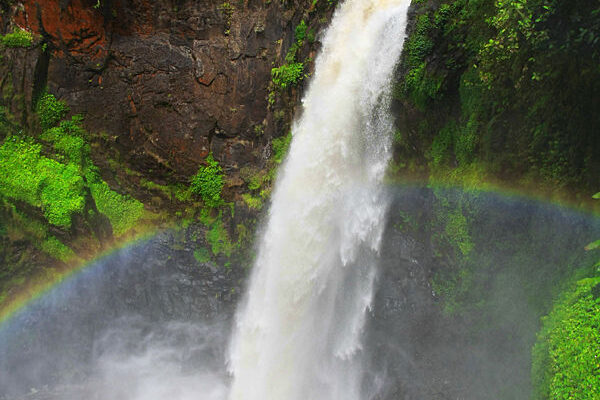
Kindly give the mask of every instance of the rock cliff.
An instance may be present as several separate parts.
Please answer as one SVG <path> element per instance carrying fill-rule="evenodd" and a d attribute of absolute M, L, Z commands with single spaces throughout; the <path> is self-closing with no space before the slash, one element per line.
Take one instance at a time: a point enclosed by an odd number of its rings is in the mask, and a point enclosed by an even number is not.
<path fill-rule="evenodd" d="M 307 1 L 279 2 L 166 1 L 130 0 L 33 0 L 12 3 L 2 15 L 4 30 L 9 31 L 15 24 L 39 36 L 38 45 L 29 49 L 9 50 L 2 68 L 1 87 L 12 112 L 31 125 L 31 107 L 37 96 L 45 89 L 68 103 L 74 114 L 84 114 L 86 129 L 104 140 L 95 155 L 98 160 L 103 151 L 118 150 L 120 160 L 133 169 L 160 179 L 168 176 L 185 182 L 210 151 L 230 175 L 245 165 L 259 165 L 269 151 L 270 138 L 284 134 L 296 99 L 294 88 L 286 92 L 293 100 L 284 104 L 275 116 L 267 101 L 272 68 L 280 64 L 294 39 L 294 27 L 305 18 L 316 31 L 326 24 L 327 4 L 321 13 Z"/>

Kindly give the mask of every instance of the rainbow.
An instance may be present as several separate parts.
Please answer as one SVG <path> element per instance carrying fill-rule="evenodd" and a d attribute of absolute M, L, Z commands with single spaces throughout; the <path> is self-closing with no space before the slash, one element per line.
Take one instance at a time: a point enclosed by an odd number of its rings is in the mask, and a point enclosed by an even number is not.
<path fill-rule="evenodd" d="M 430 179 L 424 182 L 423 179 L 406 179 L 402 182 L 389 181 L 388 185 L 396 187 L 426 187 L 432 189 L 458 189 L 464 191 L 476 193 L 487 193 L 517 201 L 531 201 L 539 203 L 547 203 L 574 212 L 585 214 L 591 217 L 600 217 L 600 201 L 594 201 L 591 197 L 593 193 L 586 197 L 580 196 L 567 196 L 563 193 L 556 192 L 540 189 L 530 190 L 522 188 L 516 189 L 500 185 L 488 183 L 473 186 L 462 184 L 448 184 L 441 180 L 437 181 Z M 48 273 L 35 277 L 2 305 L 0 309 L 0 328 L 13 317 L 23 311 L 37 299 L 42 297 L 54 288 L 71 279 L 83 271 L 96 265 L 102 260 L 125 248 L 131 247 L 149 240 L 159 232 L 155 230 L 144 233 L 124 241 L 96 255 L 91 259 L 78 261 L 66 266 L 63 270 Z"/>
<path fill-rule="evenodd" d="M 85 260 L 79 258 L 69 263 L 60 270 L 53 270 L 35 276 L 27 282 L 0 307 L 0 328 L 18 314 L 26 310 L 28 306 L 38 299 L 42 297 L 56 287 L 72 279 L 80 273 L 97 265 L 103 260 L 111 256 L 117 252 L 126 248 L 134 246 L 150 240 L 159 232 L 156 231 L 147 231 L 122 241 L 117 244 L 94 255 L 91 259 Z"/>

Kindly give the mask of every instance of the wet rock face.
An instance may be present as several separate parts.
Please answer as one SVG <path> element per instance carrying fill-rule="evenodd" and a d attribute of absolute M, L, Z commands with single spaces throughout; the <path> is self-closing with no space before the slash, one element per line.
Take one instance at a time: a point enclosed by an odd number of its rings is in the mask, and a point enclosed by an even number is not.
<path fill-rule="evenodd" d="M 198 164 L 211 152 L 226 168 L 237 168 L 250 163 L 258 165 L 265 139 L 254 132 L 264 132 L 268 138 L 274 131 L 267 123 L 267 89 L 273 62 L 282 57 L 282 42 L 292 40 L 294 26 L 301 20 L 306 4 L 290 4 L 285 7 L 281 2 L 226 2 L 213 0 L 195 1 L 102 0 L 100 7 L 95 7 L 96 0 L 32 0 L 19 3 L 13 7 L 13 22 L 40 34 L 47 43 L 45 52 L 36 51 L 38 58 L 22 68 L 36 71 L 35 84 L 22 87 L 25 92 L 42 90 L 46 85 L 50 92 L 67 101 L 74 113 L 84 113 L 89 132 L 102 133 L 115 138 L 115 144 L 128 161 L 140 171 L 153 170 L 153 174 L 173 173 L 177 176 L 188 176 L 196 171 Z"/>
<path fill-rule="evenodd" d="M 477 303 L 456 314 L 443 313 L 444 301 L 430 283 L 438 270 L 453 267 L 441 263 L 433 236 L 440 233 L 434 228 L 436 194 L 427 188 L 401 189 L 394 193 L 382 246 L 378 278 L 364 331 L 365 391 L 376 395 L 364 397 L 380 400 L 462 399 L 475 400 L 503 398 L 499 393 L 509 393 L 513 399 L 529 399 L 530 354 L 541 313 L 527 302 L 542 295 L 543 281 L 572 260 L 577 265 L 585 265 L 583 245 L 600 235 L 600 221 L 553 207 L 477 194 L 471 199 L 478 212 L 471 225 L 477 251 L 499 268 L 485 272 L 476 285 L 486 289 L 476 294 Z M 44 296 L 6 325 L 0 325 L 0 397 L 31 399 L 96 399 L 78 391 L 87 389 L 79 384 L 95 376 L 94 368 L 105 354 L 123 353 L 138 356 L 137 343 L 145 343 L 148 350 L 166 343 L 176 354 L 176 367 L 191 371 L 207 369 L 225 374 L 224 361 L 233 316 L 244 288 L 248 267 L 235 262 L 229 267 L 199 262 L 194 258 L 195 240 L 188 240 L 196 232 L 192 226 L 187 229 L 162 233 L 149 241 L 119 252 L 86 269 Z M 20 397 L 31 388 L 39 389 L 35 395 Z M 165 362 L 158 360 L 152 367 L 164 367 Z M 193 354 L 186 350 L 193 347 L 201 350 Z M 104 396 L 100 399 L 132 398 Z M 453 199 L 450 191 L 443 199 Z"/>
<path fill-rule="evenodd" d="M 18 397 L 33 390 L 38 392 L 25 397 L 45 399 L 93 398 L 86 395 L 77 395 L 81 382 L 97 373 L 95 369 L 106 352 L 136 354 L 148 350 L 135 347 L 145 343 L 149 350 L 168 341 L 168 347 L 179 351 L 177 360 L 191 370 L 209 366 L 220 372 L 224 365 L 225 348 L 235 307 L 241 294 L 245 271 L 244 266 L 236 265 L 226 268 L 209 262 L 200 263 L 194 259 L 193 248 L 181 240 L 181 232 L 165 232 L 144 243 L 134 245 L 96 262 L 62 283 L 33 303 L 0 330 L 0 399 Z"/>

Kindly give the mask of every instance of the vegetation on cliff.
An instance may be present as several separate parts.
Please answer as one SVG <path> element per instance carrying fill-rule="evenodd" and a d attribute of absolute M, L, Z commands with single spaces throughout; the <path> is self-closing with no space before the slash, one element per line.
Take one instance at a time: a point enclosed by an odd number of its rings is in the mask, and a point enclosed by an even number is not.
<path fill-rule="evenodd" d="M 220 206 L 223 202 L 221 194 L 224 184 L 222 169 L 214 159 L 211 153 L 205 160 L 207 165 L 200 167 L 196 175 L 193 176 L 191 180 L 191 190 L 192 192 L 200 195 L 203 200 L 205 205 L 212 208 Z"/>
<path fill-rule="evenodd" d="M 588 193 L 595 189 L 600 162 L 596 149 L 600 148 L 600 119 L 596 111 L 600 105 L 598 96 L 600 76 L 597 66 L 600 59 L 600 9 L 595 2 L 562 0 L 530 0 L 508 1 L 482 0 L 445 0 L 441 1 L 415 1 L 415 22 L 408 40 L 394 96 L 400 104 L 396 149 L 401 171 L 412 173 L 430 172 L 434 179 L 448 182 L 473 184 L 496 180 L 515 186 L 543 188 L 550 192 L 568 189 L 586 199 Z"/>
<path fill-rule="evenodd" d="M 2 171 L 0 178 L 0 255 L 4 261 L 0 273 L 0 299 L 6 298 L 8 290 L 28 282 L 29 275 L 37 265 L 32 259 L 27 243 L 42 253 L 47 265 L 43 266 L 50 272 L 57 262 L 73 262 L 81 253 L 100 248 L 103 241 L 111 240 L 112 235 L 120 236 L 126 233 L 147 214 L 142 203 L 127 195 L 116 192 L 101 178 L 97 168 L 92 161 L 86 132 L 82 125 L 82 117 L 75 115 L 69 119 L 65 119 L 69 110 L 66 104 L 50 94 L 44 94 L 38 102 L 37 109 L 41 131 L 40 135 L 27 131 L 23 128 L 8 122 L 11 118 L 5 112 L 0 134 L 3 139 L 0 145 L 0 164 Z"/>
<path fill-rule="evenodd" d="M 600 324 L 600 277 L 581 279 L 560 297 L 548 316 L 543 318 L 543 326 L 538 335 L 538 340 L 533 350 L 533 358 L 532 377 L 534 385 L 534 394 L 532 398 L 536 400 L 552 399 L 559 400 L 577 399 L 582 400 L 590 400 L 600 398 Z"/>
<path fill-rule="evenodd" d="M 533 355 L 533 385 L 536 399 L 594 398 L 598 396 L 591 387 L 598 387 L 597 338 L 589 332 L 597 329 L 597 296 L 591 292 L 596 274 L 591 255 L 585 263 L 573 263 L 559 239 L 551 233 L 544 234 L 550 251 L 563 260 L 559 269 L 546 272 L 542 280 L 526 268 L 536 263 L 527 256 L 535 251 L 499 243 L 490 244 L 478 235 L 476 222 L 484 216 L 493 221 L 490 210 L 481 210 L 472 199 L 478 189 L 491 185 L 510 187 L 593 206 L 590 197 L 597 189 L 600 166 L 600 118 L 597 111 L 600 107 L 600 7 L 598 3 L 581 0 L 414 0 L 413 19 L 395 86 L 397 129 L 395 137 L 395 162 L 391 176 L 422 176 L 434 184 L 458 184 L 474 191 L 466 195 L 436 189 L 432 244 L 438 267 L 431 282 L 447 314 L 469 319 L 469 315 L 493 315 L 498 308 L 496 301 L 486 300 L 491 277 L 497 276 L 529 282 L 532 292 L 528 305 L 539 317 L 552 311 L 544 321 Z M 492 259 L 481 256 L 485 253 L 498 255 Z"/>
<path fill-rule="evenodd" d="M 8 47 L 18 47 L 27 48 L 32 46 L 33 42 L 33 34 L 26 30 L 20 28 L 16 28 L 13 32 L 0 36 L 0 42 Z"/>

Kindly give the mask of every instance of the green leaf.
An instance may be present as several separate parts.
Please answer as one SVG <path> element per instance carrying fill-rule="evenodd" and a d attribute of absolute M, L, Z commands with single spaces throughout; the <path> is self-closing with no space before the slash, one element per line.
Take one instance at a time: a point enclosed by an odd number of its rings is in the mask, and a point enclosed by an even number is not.
<path fill-rule="evenodd" d="M 594 250 L 600 248 L 600 240 L 598 240 L 596 241 L 591 243 L 584 247 L 586 251 Z"/>
<path fill-rule="evenodd" d="M 600 192 L 597 193 L 592 196 L 593 199 L 598 199 L 596 200 L 600 199 Z"/>

